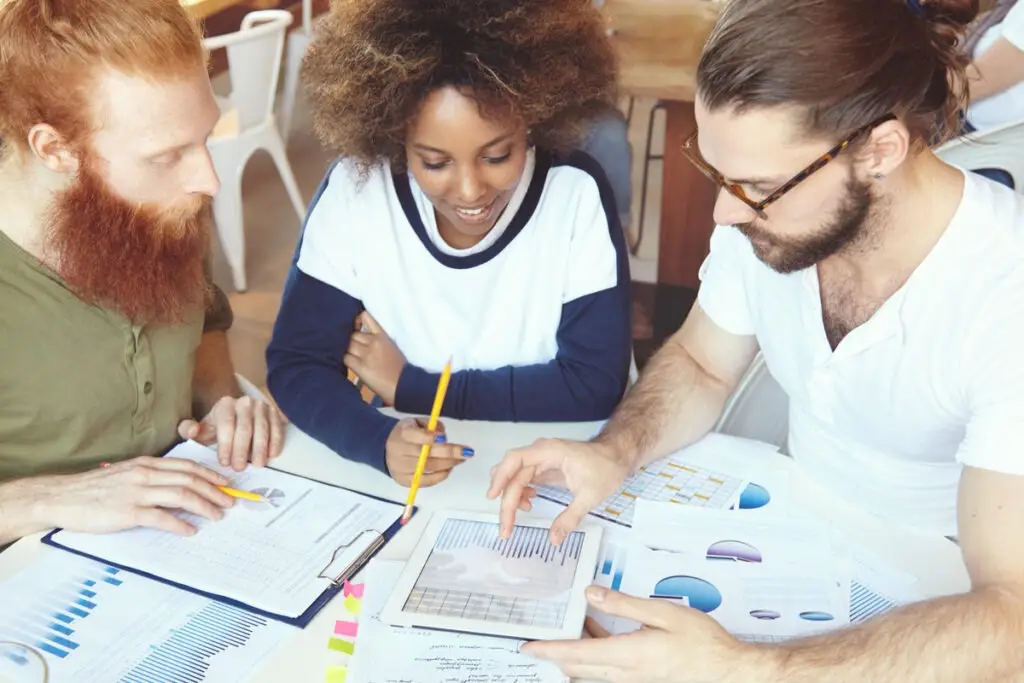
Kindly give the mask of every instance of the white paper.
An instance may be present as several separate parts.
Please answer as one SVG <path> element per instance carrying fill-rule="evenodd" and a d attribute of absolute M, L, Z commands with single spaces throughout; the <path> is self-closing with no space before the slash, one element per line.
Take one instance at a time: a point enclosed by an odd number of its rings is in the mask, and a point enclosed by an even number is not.
<path fill-rule="evenodd" d="M 533 659 L 517 652 L 523 641 L 509 639 L 393 626 L 382 623 L 379 617 L 403 569 L 403 564 L 398 562 L 373 561 L 365 573 L 367 577 L 356 646 L 347 677 L 347 683 L 460 683 L 466 681 L 485 681 L 489 683 L 567 683 L 568 679 L 552 664 Z"/>
<path fill-rule="evenodd" d="M 196 535 L 184 537 L 158 530 L 139 528 L 111 534 L 88 534 L 60 531 L 53 540 L 93 556 L 219 596 L 225 596 L 272 613 L 292 617 L 300 616 L 330 584 L 326 578 L 317 578 L 338 547 L 351 544 L 345 552 L 339 552 L 329 574 L 351 563 L 376 537 L 375 533 L 387 530 L 401 515 L 404 507 L 272 469 L 249 468 L 240 474 L 218 465 L 214 451 L 189 441 L 175 448 L 168 457 L 190 458 L 227 476 L 232 487 L 263 494 L 270 502 L 257 502 L 238 499 L 221 520 L 213 521 L 183 512 L 176 513 L 198 528 Z"/>
<path fill-rule="evenodd" d="M 50 672 L 49 683 L 109 683 L 116 681 L 232 682 L 242 680 L 286 639 L 298 633 L 298 629 L 71 554 L 48 549 L 39 559 L 0 586 L 0 640 L 10 640 L 30 646 L 44 656 Z M 15 681 L 43 680 L 31 677 L 32 661 L 2 658 L 0 672 Z"/>
<path fill-rule="evenodd" d="M 794 575 L 774 571 L 755 563 L 716 561 L 692 554 L 655 551 L 644 548 L 632 548 L 622 586 L 623 592 L 640 597 L 666 600 L 706 612 L 731 633 L 744 640 L 771 642 L 831 630 L 848 624 L 848 582 L 818 575 Z"/>
<path fill-rule="evenodd" d="M 850 558 L 829 527 L 815 520 L 789 517 L 750 517 L 727 510 L 710 510 L 649 501 L 638 502 L 632 540 L 623 565 L 622 591 L 635 595 L 672 600 L 705 611 L 736 636 L 750 640 L 779 640 L 833 629 L 849 623 Z"/>
<path fill-rule="evenodd" d="M 765 443 L 716 433 L 711 433 L 696 443 L 665 458 L 649 464 L 632 474 L 615 493 L 592 510 L 592 515 L 628 526 L 632 526 L 636 500 L 651 500 L 669 502 L 680 505 L 721 509 L 733 508 L 743 500 L 749 505 L 759 508 L 770 506 L 775 495 L 784 496 L 786 492 L 771 490 L 784 488 L 785 475 L 757 466 L 757 459 L 778 452 L 775 447 Z M 541 497 L 566 505 L 571 501 L 571 495 L 567 490 L 539 485 L 536 490 Z M 752 467 L 772 481 L 751 481 L 737 473 L 750 471 Z M 772 508 L 782 507 L 777 501 Z"/>
<path fill-rule="evenodd" d="M 899 606 L 921 600 L 925 597 L 917 590 L 915 577 L 888 564 L 881 558 L 861 548 L 854 548 L 853 555 L 850 608 L 850 623 L 859 623 L 886 613 Z"/>

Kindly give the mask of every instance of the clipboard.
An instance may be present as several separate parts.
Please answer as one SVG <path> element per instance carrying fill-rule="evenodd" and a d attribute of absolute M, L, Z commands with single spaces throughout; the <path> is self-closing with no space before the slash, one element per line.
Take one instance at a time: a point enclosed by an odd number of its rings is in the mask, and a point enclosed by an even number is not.
<path fill-rule="evenodd" d="M 193 587 L 128 565 L 112 561 L 63 544 L 53 538 L 64 529 L 58 528 L 46 534 L 41 540 L 46 545 L 137 575 L 256 614 L 303 629 L 343 588 L 344 583 L 360 571 L 387 542 L 402 528 L 401 515 L 388 528 L 382 531 L 375 529 L 365 529 L 355 534 L 351 539 L 335 548 L 328 562 L 315 578 L 328 580 L 328 587 L 299 615 L 294 617 L 265 610 L 233 598 Z M 363 551 L 350 563 L 332 576 L 329 571 L 336 562 L 338 555 L 369 534 L 375 536 Z M 401 503 L 351 489 L 327 483 L 320 480 L 271 467 L 267 469 L 349 492 L 361 497 L 397 505 Z M 412 517 L 418 513 L 418 508 L 413 506 Z"/>

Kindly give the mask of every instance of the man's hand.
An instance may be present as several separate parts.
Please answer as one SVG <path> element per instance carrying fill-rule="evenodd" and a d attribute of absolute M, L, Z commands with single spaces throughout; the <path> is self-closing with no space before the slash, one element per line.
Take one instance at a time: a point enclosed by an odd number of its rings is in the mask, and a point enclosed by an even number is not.
<path fill-rule="evenodd" d="M 525 654 L 554 662 L 569 677 L 624 683 L 739 683 L 738 664 L 741 660 L 771 656 L 769 650 L 762 651 L 735 639 L 710 617 L 696 610 L 659 600 L 637 598 L 592 585 L 586 592 L 591 605 L 608 614 L 640 622 L 644 627 L 630 634 L 611 636 L 593 620 L 587 619 L 587 630 L 595 638 L 575 641 L 531 642 L 520 649 Z M 758 681 L 778 680 L 758 678 Z"/>
<path fill-rule="evenodd" d="M 428 443 L 432 445 L 420 483 L 421 487 L 432 486 L 446 479 L 454 467 L 464 462 L 474 454 L 473 449 L 460 445 L 447 443 L 443 425 L 439 421 L 436 432 L 427 431 L 425 420 L 408 418 L 399 422 L 392 431 L 386 443 L 386 463 L 388 471 L 394 480 L 405 486 L 410 486 L 418 461 L 422 445 Z"/>
<path fill-rule="evenodd" d="M 595 442 L 584 443 L 557 439 L 540 439 L 531 446 L 510 451 L 492 472 L 491 483 L 487 496 L 492 499 L 501 496 L 500 517 L 501 537 L 506 538 L 511 535 L 517 509 L 529 509 L 529 500 L 535 493 L 530 483 L 567 488 L 573 495 L 572 503 L 551 523 L 550 539 L 552 544 L 559 545 L 569 533 L 579 525 L 583 518 L 603 500 L 617 489 L 632 471 L 631 465 L 611 449 L 607 444 Z"/>
<path fill-rule="evenodd" d="M 94 533 L 114 532 L 139 526 L 155 528 L 182 535 L 195 534 L 195 527 L 171 512 L 179 510 L 216 521 L 223 517 L 223 509 L 233 506 L 235 500 L 215 487 L 228 485 L 227 480 L 219 474 L 192 461 L 178 458 L 159 458 L 144 456 L 79 474 L 31 478 L 18 483 L 16 496 L 26 502 L 31 500 L 42 528 L 61 527 L 74 531 Z"/>
<path fill-rule="evenodd" d="M 222 466 L 230 466 L 236 471 L 243 471 L 250 461 L 256 467 L 265 467 L 269 460 L 279 456 L 283 446 L 285 427 L 283 417 L 275 407 L 247 396 L 236 398 L 225 396 L 215 403 L 208 415 L 199 422 L 190 419 L 180 422 L 178 430 L 181 437 L 194 440 L 204 445 L 217 445 L 218 462 Z"/>
<path fill-rule="evenodd" d="M 352 333 L 348 348 L 343 358 L 344 364 L 351 370 L 389 406 L 394 405 L 398 382 L 406 363 L 406 359 L 395 343 L 368 312 L 364 312 L 355 320 L 359 329 Z"/>

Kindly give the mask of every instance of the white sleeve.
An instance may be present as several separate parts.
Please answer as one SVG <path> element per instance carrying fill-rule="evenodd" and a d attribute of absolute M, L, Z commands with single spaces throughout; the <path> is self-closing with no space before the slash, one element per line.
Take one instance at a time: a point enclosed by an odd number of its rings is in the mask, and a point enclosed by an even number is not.
<path fill-rule="evenodd" d="M 342 291 L 356 299 L 363 299 L 358 283 L 357 256 L 353 253 L 356 245 L 347 237 L 349 233 L 350 207 L 346 206 L 350 199 L 349 185 L 352 181 L 345 162 L 338 162 L 329 173 L 328 181 L 310 210 L 306 221 L 297 265 L 302 272 Z"/>
<path fill-rule="evenodd" d="M 582 188 L 573 220 L 571 241 L 569 245 L 568 265 L 564 279 L 562 304 L 565 304 L 591 294 L 613 288 L 618 284 L 616 249 L 611 237 L 609 219 L 604 209 L 596 183 L 590 181 Z"/>
<path fill-rule="evenodd" d="M 744 236 L 731 226 L 716 226 L 710 240 L 710 252 L 702 264 L 699 273 L 701 283 L 698 294 L 698 302 L 702 310 L 718 326 L 730 333 L 742 336 L 755 335 L 755 330 L 745 286 L 744 260 L 753 258 L 749 244 Z"/>
<path fill-rule="evenodd" d="M 964 465 L 1018 475 L 1024 475 L 1024 367 L 1024 295 L 1024 272 L 1019 277 L 1011 278 L 1003 290 L 1012 293 L 1000 297 L 990 303 L 976 320 L 970 321 L 971 343 L 966 347 L 960 370 L 966 390 L 970 414 L 963 441 L 957 454 L 957 460 Z"/>
<path fill-rule="evenodd" d="M 1007 40 L 1020 50 L 1024 50 L 1024 2 L 1018 2 L 1009 11 L 1000 24 L 1001 36 Z"/>

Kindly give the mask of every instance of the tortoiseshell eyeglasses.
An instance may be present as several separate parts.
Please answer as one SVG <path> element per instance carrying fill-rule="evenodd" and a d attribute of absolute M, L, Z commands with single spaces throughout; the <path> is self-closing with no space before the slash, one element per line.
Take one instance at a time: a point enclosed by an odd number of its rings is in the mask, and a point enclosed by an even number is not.
<path fill-rule="evenodd" d="M 777 201 L 803 181 L 833 160 L 852 143 L 866 133 L 885 122 L 895 119 L 895 115 L 889 114 L 857 130 L 817 159 L 759 202 L 751 199 L 739 184 L 731 183 L 718 171 L 707 163 L 700 154 L 697 144 L 697 129 L 683 142 L 683 151 L 687 158 L 705 175 L 712 181 L 748 206 L 762 219 L 766 219 L 765 208 Z"/>

